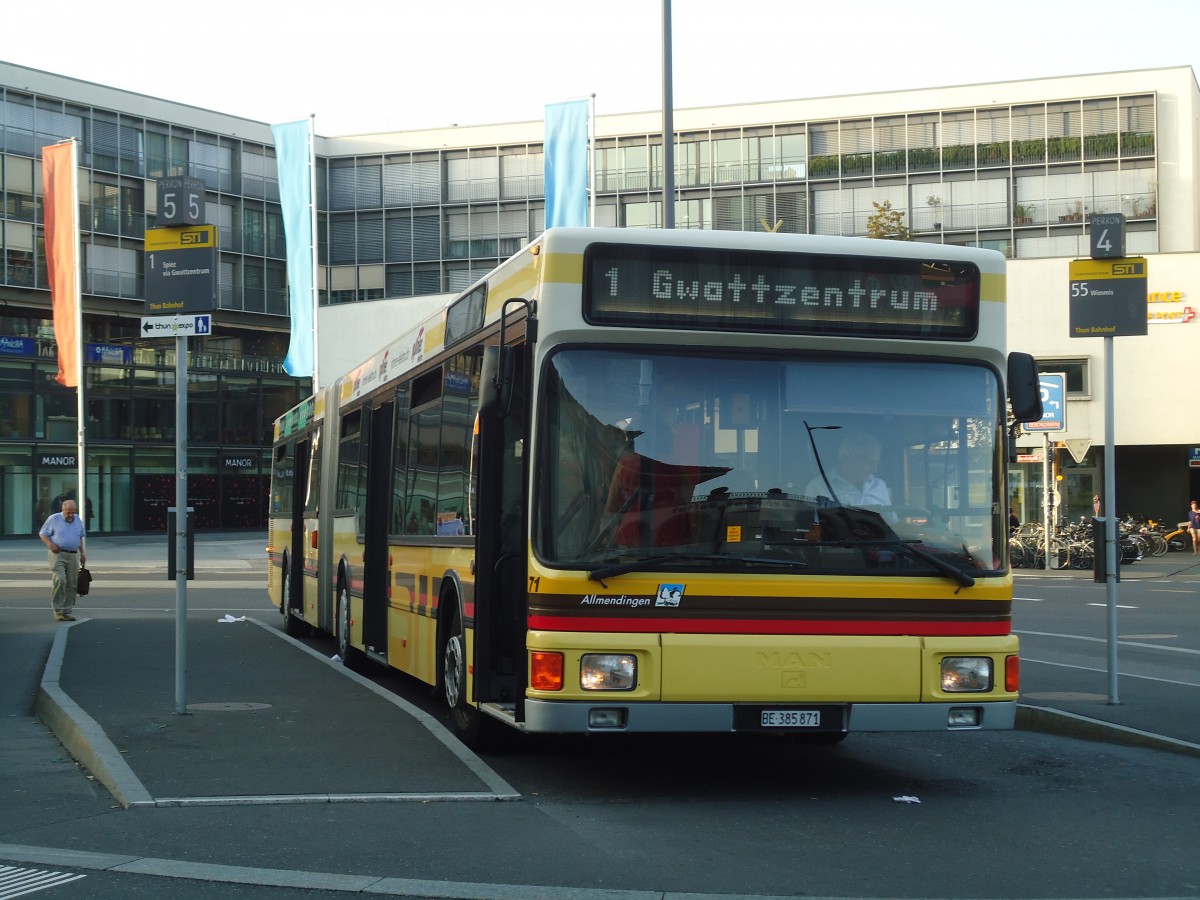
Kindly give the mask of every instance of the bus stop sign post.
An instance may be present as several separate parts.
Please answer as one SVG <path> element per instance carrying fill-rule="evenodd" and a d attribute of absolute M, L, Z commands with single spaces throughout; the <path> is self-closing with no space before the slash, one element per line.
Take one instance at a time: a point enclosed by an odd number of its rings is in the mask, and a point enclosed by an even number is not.
<path fill-rule="evenodd" d="M 194 578 L 192 511 L 187 505 L 187 388 L 188 382 L 187 339 L 190 334 L 211 334 L 209 315 L 188 317 L 173 317 L 181 322 L 173 321 L 158 328 L 143 328 L 148 336 L 174 334 L 176 347 L 176 397 L 175 418 L 176 440 L 176 495 L 174 508 L 168 510 L 168 578 L 176 582 L 176 657 L 175 680 L 176 714 L 186 714 L 187 608 L 187 581 Z M 156 324 L 160 320 L 148 319 L 142 322 Z"/>
<path fill-rule="evenodd" d="M 176 582 L 176 663 L 175 682 L 176 714 L 186 715 L 187 602 L 188 554 L 190 517 L 187 512 L 187 338 L 181 335 L 176 338 L 176 510 L 185 512 L 176 515 L 175 552 L 176 571 L 172 575 Z"/>
<path fill-rule="evenodd" d="M 1123 216 L 1093 216 L 1090 223 L 1092 259 L 1070 261 L 1070 337 L 1104 337 L 1105 429 L 1103 512 L 1105 531 L 1105 581 L 1106 587 L 1109 705 L 1119 705 L 1117 666 L 1117 562 L 1120 553 L 1115 508 L 1115 472 L 1114 337 L 1144 335 L 1148 333 L 1147 304 L 1147 262 L 1144 257 L 1114 258 L 1107 255 L 1115 249 L 1123 249 Z M 1115 232 L 1120 232 L 1116 240 L 1109 240 Z"/>
<path fill-rule="evenodd" d="M 187 336 L 211 334 L 211 318 L 207 315 L 216 307 L 218 229 L 204 223 L 204 182 L 194 178 L 159 178 L 156 187 L 159 204 L 156 227 L 145 229 L 145 298 L 148 311 L 165 315 L 157 319 L 142 319 L 142 336 L 175 336 L 176 353 L 176 491 L 174 528 L 167 528 L 175 549 L 168 577 L 176 580 L 176 659 L 175 680 L 176 714 L 186 714 L 187 608 L 187 580 L 193 576 L 191 554 L 191 518 L 187 505 Z"/>

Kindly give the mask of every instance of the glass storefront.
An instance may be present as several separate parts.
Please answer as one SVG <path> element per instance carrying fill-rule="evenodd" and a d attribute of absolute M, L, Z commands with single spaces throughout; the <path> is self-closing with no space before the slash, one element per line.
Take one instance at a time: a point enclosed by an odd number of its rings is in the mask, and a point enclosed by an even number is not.
<path fill-rule="evenodd" d="M 1084 457 L 1082 463 L 1077 463 L 1066 449 L 1052 446 L 1051 491 L 1050 500 L 1052 520 L 1056 526 L 1090 520 L 1094 514 L 1092 498 L 1099 494 L 1102 483 L 1100 467 L 1100 453 L 1093 449 Z M 1043 522 L 1046 494 L 1042 462 L 1022 463 L 1009 469 L 1008 502 L 1010 513 L 1015 514 L 1020 522 L 1039 524 Z M 1030 455 L 1041 457 L 1042 447 Z"/>
<path fill-rule="evenodd" d="M 48 485 L 43 499 L 35 493 L 32 462 L 27 448 L 0 447 L 0 534 L 29 534 L 41 525 L 45 517 L 37 517 L 42 509 L 49 510 L 50 498 Z"/>
<path fill-rule="evenodd" d="M 173 349 L 89 344 L 84 368 L 85 438 L 87 477 L 84 514 L 90 534 L 160 532 L 166 529 L 168 507 L 174 507 L 177 472 L 175 442 L 176 391 Z M 270 446 L 274 420 L 306 395 L 310 382 L 264 371 L 248 372 L 212 355 L 198 358 L 188 377 L 188 502 L 195 510 L 195 528 L 207 530 L 266 528 Z M 49 514 L 59 509 L 64 498 L 78 499 L 78 394 L 53 380 L 58 370 L 53 357 L 39 352 L 34 341 L 9 341 L 16 351 L 0 358 L 0 538 L 34 535 Z"/>

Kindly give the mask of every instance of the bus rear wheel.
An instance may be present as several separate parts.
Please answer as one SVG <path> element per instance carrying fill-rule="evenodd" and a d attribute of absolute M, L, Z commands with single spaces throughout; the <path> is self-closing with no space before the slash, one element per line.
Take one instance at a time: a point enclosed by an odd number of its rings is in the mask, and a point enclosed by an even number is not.
<path fill-rule="evenodd" d="M 292 614 L 292 603 L 291 599 L 292 591 L 291 562 L 286 556 L 284 561 L 281 590 L 281 599 L 280 606 L 283 619 L 285 634 L 292 637 L 303 637 L 308 635 L 309 630 L 306 624 Z"/>
<path fill-rule="evenodd" d="M 357 671 L 362 668 L 363 657 L 360 651 L 354 647 L 351 641 L 351 627 L 352 623 L 351 608 L 351 600 L 344 572 L 338 579 L 337 602 L 337 648 L 343 666 Z"/>

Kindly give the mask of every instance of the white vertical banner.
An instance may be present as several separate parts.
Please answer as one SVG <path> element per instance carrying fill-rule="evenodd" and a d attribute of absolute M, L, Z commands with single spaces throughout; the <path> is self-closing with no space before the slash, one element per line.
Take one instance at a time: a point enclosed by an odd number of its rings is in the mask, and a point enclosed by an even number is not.
<path fill-rule="evenodd" d="M 316 273 L 315 220 L 315 159 L 313 121 L 309 118 L 271 127 L 275 142 L 281 209 L 284 226 L 287 261 L 291 339 L 283 367 L 288 374 L 295 376 L 312 376 L 314 393 L 319 385 L 317 368 L 316 331 L 318 298 Z"/>
<path fill-rule="evenodd" d="M 584 99 L 545 105 L 544 169 L 545 195 L 546 200 L 545 227 L 586 227 L 588 223 L 588 178 L 589 100 Z"/>

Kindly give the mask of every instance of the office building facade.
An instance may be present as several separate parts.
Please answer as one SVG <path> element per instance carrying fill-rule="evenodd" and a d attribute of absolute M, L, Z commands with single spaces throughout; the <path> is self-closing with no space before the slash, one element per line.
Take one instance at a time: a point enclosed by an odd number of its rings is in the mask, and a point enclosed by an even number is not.
<path fill-rule="evenodd" d="M 1190 314 L 1200 296 L 1199 146 L 1197 81 L 1188 67 L 675 111 L 675 227 L 864 235 L 880 203 L 900 212 L 911 240 L 990 247 L 1009 257 L 1010 346 L 1035 352 L 1047 370 L 1067 374 L 1068 428 L 1051 440 L 1057 516 L 1083 515 L 1102 481 L 1103 341 L 1070 339 L 1067 332 L 1068 260 L 1088 256 L 1090 215 L 1121 212 L 1126 220 L 1126 254 L 1148 257 L 1152 320 L 1146 337 L 1117 339 L 1116 439 L 1119 511 L 1170 518 L 1200 491 L 1200 429 L 1178 405 L 1187 388 L 1169 392 L 1147 361 L 1181 361 L 1200 347 L 1200 324 Z M 265 524 L 270 422 L 313 386 L 281 371 L 288 340 L 285 248 L 270 125 L 0 62 L 0 535 L 27 535 L 75 484 L 76 394 L 53 383 L 55 356 L 44 252 L 40 148 L 73 136 L 79 143 L 87 466 L 93 532 L 160 531 L 174 496 L 174 342 L 139 337 L 145 306 L 144 236 L 158 213 L 157 179 L 183 175 L 205 182 L 205 218 L 219 233 L 218 296 L 212 336 L 189 339 L 189 494 L 201 528 L 259 528 Z M 318 287 L 323 326 L 339 323 L 324 342 L 360 348 L 363 359 L 383 344 L 377 313 L 357 316 L 354 304 L 384 300 L 401 331 L 409 297 L 462 290 L 541 231 L 545 220 L 541 121 L 317 139 Z M 661 115 L 601 115 L 596 122 L 594 223 L 657 228 L 663 220 Z M 1009 498 L 1022 518 L 1038 518 L 1045 489 L 1040 463 L 1014 465 Z M 1047 438 L 1028 435 L 1026 459 L 1041 454 Z M 338 374 L 321 365 L 322 383 Z"/>

